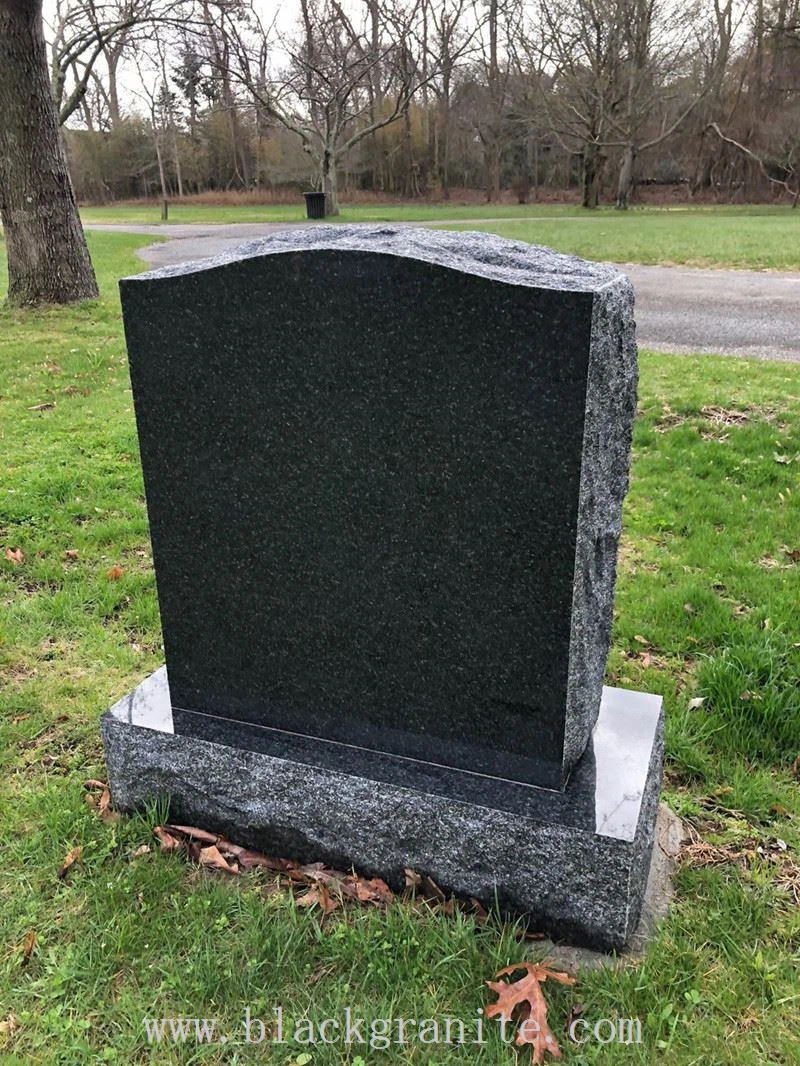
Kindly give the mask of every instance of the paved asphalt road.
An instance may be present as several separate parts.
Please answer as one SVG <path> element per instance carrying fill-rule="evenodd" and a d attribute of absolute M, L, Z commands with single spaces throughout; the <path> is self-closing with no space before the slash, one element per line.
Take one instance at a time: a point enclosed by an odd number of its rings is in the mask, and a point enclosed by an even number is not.
<path fill-rule="evenodd" d="M 800 273 L 741 271 L 629 265 L 622 267 L 634 283 L 636 294 L 637 341 L 642 348 L 675 353 L 714 353 L 762 359 L 800 362 Z M 306 224 L 239 223 L 215 225 L 88 225 L 88 229 L 142 233 L 169 240 L 143 248 L 139 255 L 154 267 L 215 255 L 229 250 L 245 240 Z"/>

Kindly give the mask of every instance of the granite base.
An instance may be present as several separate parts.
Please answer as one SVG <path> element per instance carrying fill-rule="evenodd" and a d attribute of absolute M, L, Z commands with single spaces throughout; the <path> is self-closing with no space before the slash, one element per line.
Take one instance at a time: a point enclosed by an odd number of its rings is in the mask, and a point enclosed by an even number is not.
<path fill-rule="evenodd" d="M 360 750 L 361 775 L 353 772 L 351 747 L 344 772 L 338 745 L 330 745 L 327 765 L 319 765 L 319 749 L 283 733 L 257 752 L 175 731 L 166 669 L 162 667 L 102 716 L 102 731 L 113 803 L 121 811 L 137 809 L 155 798 L 169 797 L 171 820 L 196 825 L 272 854 L 381 876 L 399 888 L 406 866 L 432 877 L 442 888 L 524 918 L 529 926 L 561 941 L 607 950 L 623 949 L 639 920 L 653 846 L 663 757 L 663 726 L 660 696 L 604 687 L 600 713 L 590 743 L 562 793 L 464 772 L 454 798 L 453 771 L 408 759 L 396 760 L 397 778 L 391 781 L 391 766 L 374 753 Z M 367 776 L 372 759 L 382 762 L 379 775 Z"/>

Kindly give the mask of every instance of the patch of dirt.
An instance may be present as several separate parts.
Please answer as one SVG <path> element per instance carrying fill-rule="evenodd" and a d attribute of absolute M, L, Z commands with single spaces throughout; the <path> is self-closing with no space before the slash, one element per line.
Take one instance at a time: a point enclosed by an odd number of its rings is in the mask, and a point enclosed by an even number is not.
<path fill-rule="evenodd" d="M 692 415 L 674 413 L 668 404 L 664 404 L 662 408 L 662 413 L 656 422 L 654 428 L 656 432 L 663 433 L 682 425 L 689 421 Z"/>
<path fill-rule="evenodd" d="M 755 864 L 767 863 L 773 865 L 772 882 L 788 894 L 795 904 L 800 904 L 800 866 L 789 852 L 786 843 L 777 837 L 762 842 L 752 837 L 723 844 L 713 844 L 703 839 L 694 827 L 687 824 L 688 835 L 678 854 L 678 861 L 695 868 L 705 868 L 729 865 L 748 872 Z"/>
<path fill-rule="evenodd" d="M 724 442 L 728 439 L 729 434 L 723 431 L 733 428 L 741 427 L 755 421 L 774 422 L 777 412 L 775 408 L 762 405 L 746 405 L 740 409 L 711 404 L 702 406 L 700 411 L 682 414 L 673 411 L 668 404 L 663 404 L 661 415 L 656 422 L 654 428 L 656 432 L 663 433 L 691 421 L 700 420 L 710 428 L 701 429 L 702 439 Z"/>

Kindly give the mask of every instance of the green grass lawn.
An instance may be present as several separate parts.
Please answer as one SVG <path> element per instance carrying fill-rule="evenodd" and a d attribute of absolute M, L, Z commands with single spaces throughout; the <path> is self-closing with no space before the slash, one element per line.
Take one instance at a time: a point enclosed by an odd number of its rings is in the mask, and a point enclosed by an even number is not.
<path fill-rule="evenodd" d="M 615 262 L 743 269 L 800 270 L 800 213 L 786 211 L 782 214 L 751 214 L 744 211 L 735 214 L 709 211 L 647 213 L 606 211 L 590 217 L 471 224 L 457 227 L 491 231 L 507 238 L 545 245 L 566 253 Z"/>
<path fill-rule="evenodd" d="M 578 207 L 551 205 L 409 205 L 345 206 L 335 222 L 416 221 L 430 223 L 441 221 L 494 232 L 510 238 L 548 245 L 564 252 L 617 262 L 783 270 L 800 270 L 800 212 L 781 206 L 637 208 L 624 213 L 605 207 L 591 213 Z M 191 205 L 170 208 L 170 223 L 278 222 L 299 221 L 304 217 L 304 206 L 247 207 L 206 207 Z M 158 207 L 124 206 L 82 209 L 84 222 L 159 224 Z"/>
<path fill-rule="evenodd" d="M 528 218 L 532 216 L 553 217 L 576 217 L 581 212 L 579 208 L 561 205 L 434 204 L 409 202 L 404 204 L 342 205 L 340 215 L 328 220 L 334 222 L 402 221 L 447 219 Z M 196 223 L 207 224 L 246 222 L 283 222 L 305 220 L 306 212 L 302 197 L 298 194 L 297 203 L 272 205 L 211 206 L 193 203 L 170 202 L 168 223 Z M 150 205 L 126 204 L 81 208 L 81 217 L 85 223 L 132 223 L 161 224 L 159 200 Z"/>
<path fill-rule="evenodd" d="M 340 1016 L 347 1004 L 363 1017 L 476 1017 L 496 968 L 536 952 L 499 923 L 431 915 L 399 903 L 386 911 L 350 908 L 321 921 L 284 892 L 270 893 L 264 871 L 229 881 L 158 851 L 150 831 L 160 811 L 106 825 L 85 802 L 83 780 L 104 775 L 98 723 L 100 712 L 159 665 L 162 657 L 154 579 L 115 279 L 142 266 L 132 252 L 146 237 L 91 234 L 90 241 L 104 296 L 98 304 L 33 312 L 0 311 L 0 446 L 5 470 L 0 495 L 0 1064 L 186 1063 L 321 1066 L 391 1063 L 514 1063 L 495 1029 L 483 1047 L 309 1048 L 218 1045 L 149 1048 L 142 1017 L 214 1017 L 235 1032 L 245 1005 L 265 1017 L 279 1003 L 287 1018 Z M 663 693 L 667 712 L 668 760 L 665 797 L 708 846 L 687 854 L 678 872 L 676 903 L 643 961 L 614 972 L 586 972 L 574 988 L 547 987 L 553 1031 L 562 1039 L 571 1006 L 584 1004 L 583 1018 L 640 1017 L 642 1045 L 565 1045 L 566 1063 L 763 1066 L 800 1062 L 800 909 L 791 891 L 799 892 L 800 795 L 791 764 L 800 752 L 800 562 L 800 366 L 717 358 L 643 355 L 631 492 L 627 500 L 609 683 Z M 66 853 L 80 845 L 84 855 L 64 881 L 55 876 Z M 28 931 L 38 936 L 29 962 L 22 959 Z"/>

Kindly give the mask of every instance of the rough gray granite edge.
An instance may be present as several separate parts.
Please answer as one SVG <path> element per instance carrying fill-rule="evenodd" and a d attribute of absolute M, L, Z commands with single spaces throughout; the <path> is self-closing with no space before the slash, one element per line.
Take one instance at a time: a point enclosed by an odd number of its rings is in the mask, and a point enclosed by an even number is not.
<path fill-rule="evenodd" d="M 397 888 L 403 883 L 403 868 L 410 866 L 433 877 L 445 890 L 499 907 L 504 914 L 523 915 L 529 925 L 562 940 L 609 950 L 621 950 L 636 927 L 647 877 L 659 791 L 664 719 L 660 718 L 646 780 L 638 829 L 633 841 L 627 842 L 583 830 L 501 815 L 495 810 L 401 787 L 381 785 L 367 779 L 130 724 L 108 712 L 102 718 L 103 740 L 114 806 L 131 811 L 158 797 L 170 796 L 170 818 L 189 824 L 196 824 L 272 854 L 356 869 L 368 876 L 382 875 Z"/>
<path fill-rule="evenodd" d="M 506 239 L 493 234 L 471 231 L 451 231 L 381 225 L 341 224 L 280 232 L 265 238 L 247 241 L 224 254 L 145 272 L 122 279 L 125 284 L 173 278 L 232 265 L 242 260 L 270 255 L 327 250 L 363 252 L 407 257 L 463 272 L 514 285 L 588 292 L 597 292 L 620 277 L 620 271 L 612 265 L 592 262 L 574 256 L 561 254 L 545 247 Z"/>
<path fill-rule="evenodd" d="M 675 891 L 674 878 L 678 856 L 685 833 L 681 820 L 665 802 L 659 802 L 657 810 L 653 844 L 642 907 L 638 923 L 628 941 L 624 953 L 607 954 L 590 948 L 559 944 L 546 938 L 536 943 L 532 950 L 535 960 L 550 960 L 550 964 L 577 976 L 582 971 L 602 968 L 619 969 L 632 961 L 637 962 L 643 959 L 649 945 L 657 934 L 660 923 L 667 917 Z"/>
<path fill-rule="evenodd" d="M 599 711 L 605 667 L 610 647 L 616 576 L 616 561 L 621 530 L 623 502 L 629 486 L 630 455 L 637 398 L 638 374 L 633 287 L 626 277 L 619 275 L 612 283 L 594 296 L 587 388 L 573 592 L 564 752 L 565 767 L 571 767 L 583 752 Z"/>

